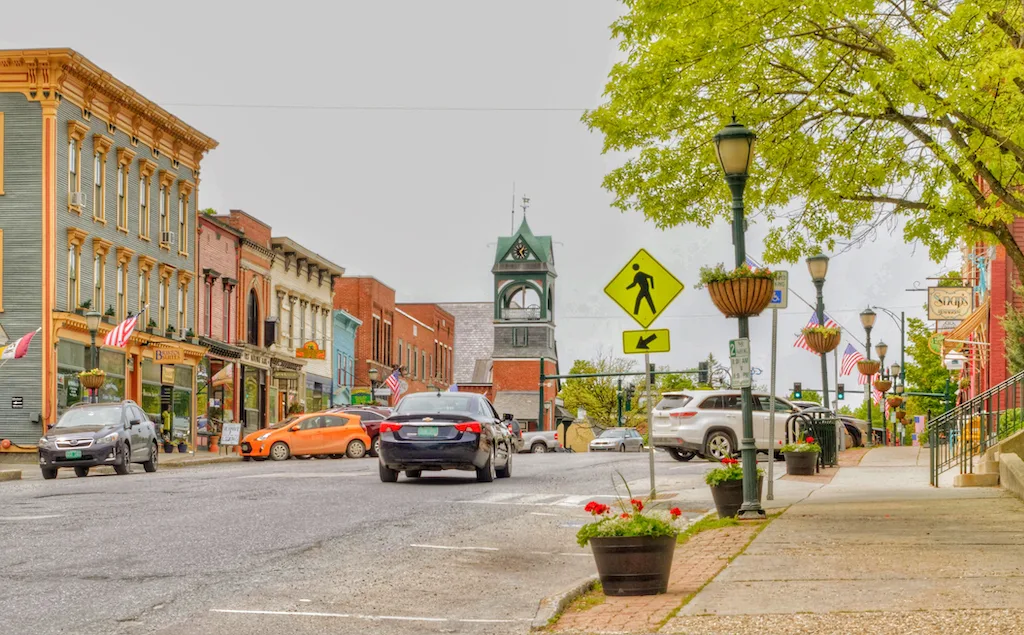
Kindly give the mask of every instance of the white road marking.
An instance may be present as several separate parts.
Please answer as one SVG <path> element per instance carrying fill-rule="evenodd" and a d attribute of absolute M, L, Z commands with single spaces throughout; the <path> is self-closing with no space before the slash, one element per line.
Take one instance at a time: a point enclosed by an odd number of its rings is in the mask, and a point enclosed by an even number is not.
<path fill-rule="evenodd" d="M 309 599 L 299 599 L 299 602 L 308 603 L 313 601 Z"/>
<path fill-rule="evenodd" d="M 0 522 L 5 521 L 15 521 L 38 520 L 56 518 L 63 517 L 63 514 L 49 514 L 47 515 L 21 516 L 14 516 L 0 517 Z"/>
<path fill-rule="evenodd" d="M 441 623 L 445 622 L 468 623 L 513 623 L 533 620 L 530 618 L 502 619 L 439 618 L 433 617 L 371 615 L 339 613 L 290 611 L 220 609 L 210 609 L 210 612 L 233 614 L 316 617 L 327 617 L 357 619 L 372 621 L 413 621 Z"/>
<path fill-rule="evenodd" d="M 499 551 L 499 548 L 485 547 L 458 546 L 428 545 L 424 544 L 410 544 L 409 547 L 448 550 L 456 550 L 479 551 Z"/>
<path fill-rule="evenodd" d="M 559 517 L 560 515 L 558 514 L 542 512 L 528 512 L 532 515 L 538 516 L 553 517 Z"/>
<path fill-rule="evenodd" d="M 614 499 L 619 498 L 616 494 L 603 495 L 599 494 L 562 496 L 541 496 L 534 494 L 519 493 L 515 494 L 503 493 L 470 500 L 453 501 L 458 504 L 472 504 L 518 506 L 570 507 L 571 508 L 582 507 L 585 501 L 601 499 Z M 540 500 L 544 498 L 550 499 L 544 502 Z"/>
<path fill-rule="evenodd" d="M 558 552 L 530 551 L 532 555 L 559 556 L 586 557 L 592 557 L 592 553 L 580 553 Z"/>
<path fill-rule="evenodd" d="M 319 473 L 272 473 L 245 475 L 233 477 L 239 479 L 283 478 L 331 478 L 346 477 L 365 476 L 373 473 L 369 471 L 361 471 L 357 472 Z"/>

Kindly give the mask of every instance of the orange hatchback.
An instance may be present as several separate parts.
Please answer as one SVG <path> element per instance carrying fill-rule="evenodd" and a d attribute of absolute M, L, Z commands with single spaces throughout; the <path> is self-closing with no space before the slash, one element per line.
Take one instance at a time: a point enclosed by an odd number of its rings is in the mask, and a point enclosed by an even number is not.
<path fill-rule="evenodd" d="M 292 456 L 335 456 L 346 455 L 351 458 L 364 457 L 371 441 L 361 425 L 359 416 L 343 413 L 311 413 L 292 417 L 282 422 L 247 435 L 239 446 L 244 460 L 254 459 L 260 460 L 268 458 L 278 461 L 285 460 Z"/>

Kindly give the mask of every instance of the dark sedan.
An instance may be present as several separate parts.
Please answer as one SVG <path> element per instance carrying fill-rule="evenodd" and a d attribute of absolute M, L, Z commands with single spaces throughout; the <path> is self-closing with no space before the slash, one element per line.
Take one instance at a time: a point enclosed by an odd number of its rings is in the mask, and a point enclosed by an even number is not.
<path fill-rule="evenodd" d="M 371 439 L 371 444 L 368 449 L 368 456 L 377 457 L 379 453 L 379 428 L 382 421 L 392 414 L 392 410 L 389 408 L 374 406 L 367 406 L 351 405 L 338 407 L 327 411 L 329 413 L 343 413 L 357 415 L 360 417 L 361 425 Z"/>
<path fill-rule="evenodd" d="M 497 478 L 511 477 L 513 456 L 515 452 L 513 439 L 502 419 L 486 397 L 471 393 L 425 392 L 408 395 L 401 400 L 393 414 L 380 425 L 379 471 L 382 482 L 396 482 L 402 470 L 410 478 L 419 478 L 423 471 L 454 470 L 475 470 L 477 482 L 490 482 Z"/>

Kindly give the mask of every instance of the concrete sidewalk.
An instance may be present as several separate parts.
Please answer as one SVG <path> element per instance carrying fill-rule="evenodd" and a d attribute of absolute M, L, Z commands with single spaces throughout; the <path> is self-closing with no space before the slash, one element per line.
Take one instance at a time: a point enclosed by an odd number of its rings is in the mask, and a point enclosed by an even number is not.
<path fill-rule="evenodd" d="M 928 486 L 928 450 L 904 447 L 872 449 L 856 467 L 842 467 L 831 481 L 810 494 L 769 525 L 720 575 L 700 592 L 659 632 L 674 633 L 910 633 L 940 632 L 973 633 L 1014 632 L 1024 631 L 1024 611 L 1019 607 L 1024 574 L 1024 502 L 1001 490 L 980 488 L 936 489 Z"/>

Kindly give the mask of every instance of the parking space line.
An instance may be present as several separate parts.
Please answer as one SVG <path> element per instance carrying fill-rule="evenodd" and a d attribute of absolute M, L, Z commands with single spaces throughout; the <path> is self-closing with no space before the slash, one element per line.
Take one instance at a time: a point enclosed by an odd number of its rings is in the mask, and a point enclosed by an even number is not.
<path fill-rule="evenodd" d="M 529 512 L 530 515 L 549 517 L 557 517 L 561 516 L 559 514 L 542 512 Z"/>
<path fill-rule="evenodd" d="M 36 520 L 49 519 L 63 517 L 63 514 L 48 514 L 44 515 L 22 516 L 5 516 L 7 517 L 0 516 L 0 522 L 7 521 L 21 521 Z"/>
<path fill-rule="evenodd" d="M 410 544 L 409 547 L 445 550 L 455 550 L 478 551 L 499 551 L 499 548 L 485 547 L 458 546 L 428 545 L 424 544 Z"/>
<path fill-rule="evenodd" d="M 411 616 L 369 615 L 357 614 L 322 612 L 288 611 L 254 610 L 228 609 L 209 609 L 215 613 L 284 616 L 313 617 L 324 617 L 358 619 L 372 621 L 401 621 L 414 622 L 451 623 L 512 623 L 532 621 L 532 618 L 497 619 L 469 618 L 446 618 Z"/>

